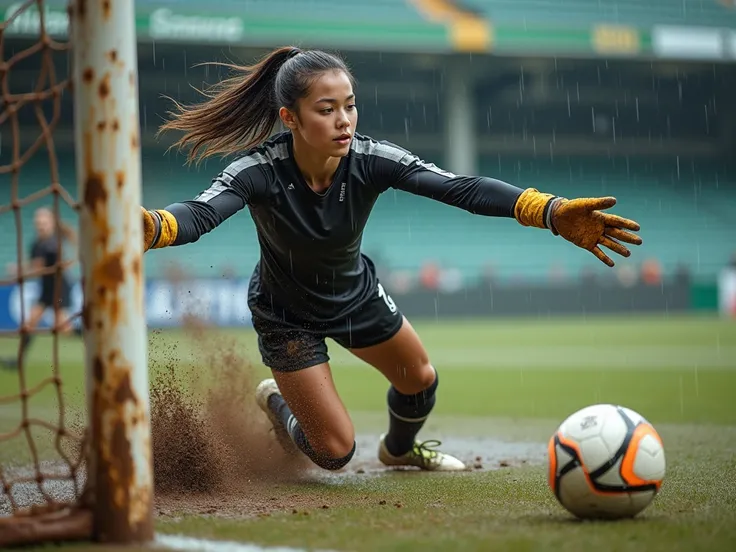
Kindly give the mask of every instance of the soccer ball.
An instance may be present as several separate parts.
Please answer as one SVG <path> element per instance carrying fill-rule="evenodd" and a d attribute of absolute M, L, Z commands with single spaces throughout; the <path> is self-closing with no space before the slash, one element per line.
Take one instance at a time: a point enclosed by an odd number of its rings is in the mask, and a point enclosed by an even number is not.
<path fill-rule="evenodd" d="M 549 441 L 548 450 L 549 485 L 562 506 L 575 516 L 584 519 L 617 519 L 634 517 L 650 504 L 660 489 L 665 473 L 665 455 L 661 439 L 652 425 L 639 414 L 625 407 L 608 404 L 598 404 L 581 409 L 564 420 Z"/>

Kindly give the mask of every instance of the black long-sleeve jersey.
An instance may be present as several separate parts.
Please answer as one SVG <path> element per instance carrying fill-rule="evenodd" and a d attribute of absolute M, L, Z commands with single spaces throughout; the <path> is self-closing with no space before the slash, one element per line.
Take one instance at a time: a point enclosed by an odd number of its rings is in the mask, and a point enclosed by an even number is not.
<path fill-rule="evenodd" d="M 377 292 L 375 269 L 370 259 L 360 252 L 364 226 L 379 195 L 391 187 L 439 201 L 481 215 L 512 218 L 515 203 L 522 190 L 505 182 L 485 177 L 458 176 L 427 163 L 397 145 L 355 134 L 348 155 L 342 158 L 331 185 L 324 193 L 317 193 L 308 186 L 294 160 L 292 134 L 288 131 L 276 135 L 227 166 L 212 182 L 211 186 L 192 200 L 169 205 L 166 209 L 174 215 L 178 223 L 177 245 L 194 242 L 247 205 L 255 223 L 261 254 L 251 279 L 249 301 L 251 308 L 260 304 L 269 310 L 282 309 L 303 320 L 318 322 L 332 322 L 345 316 L 363 304 Z"/>

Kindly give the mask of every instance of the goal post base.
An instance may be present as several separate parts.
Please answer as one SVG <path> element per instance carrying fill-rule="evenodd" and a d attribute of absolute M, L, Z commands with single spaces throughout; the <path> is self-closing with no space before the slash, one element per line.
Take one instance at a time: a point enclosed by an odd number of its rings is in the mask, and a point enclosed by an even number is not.
<path fill-rule="evenodd" d="M 17 348 L 12 357 L 8 347 L 0 347 L 0 369 L 13 371 L 17 381 L 0 389 L 0 547 L 80 540 L 110 545 L 140 545 L 153 540 L 153 470 L 151 443 L 142 223 L 140 213 L 142 179 L 135 2 L 128 0 L 59 0 L 68 6 L 68 36 L 53 32 L 48 0 L 17 0 L 0 19 L 0 100 L 0 130 L 3 136 L 0 176 L 8 181 L 8 193 L 0 198 L 0 233 L 15 250 L 15 259 L 7 279 L 0 278 L 0 285 L 18 304 L 0 330 L 0 336 L 13 338 Z M 69 321 L 81 313 L 81 343 L 72 354 L 61 354 L 60 337 L 73 332 Z M 26 355 L 33 335 L 50 333 L 51 345 L 47 362 Z M 70 424 L 84 425 L 84 445 L 72 455 L 66 450 Z M 83 382 L 74 378 L 83 373 L 85 403 L 79 404 L 70 397 Z M 68 131 L 71 123 L 74 140 L 54 141 L 55 130 Z M 81 297 L 73 293 L 73 280 L 81 281 Z M 23 141 L 32 134 L 39 136 L 29 147 Z M 83 420 L 71 420 L 78 407 Z M 80 274 L 68 269 L 79 262 Z M 34 349 L 49 341 L 34 340 Z M 18 30 L 33 38 L 18 38 Z M 61 115 L 68 110 L 72 120 Z"/>
<path fill-rule="evenodd" d="M 42 543 L 76 541 L 92 541 L 92 511 L 86 507 L 76 506 L 67 506 L 61 509 L 51 510 L 44 508 L 35 508 L 22 512 L 16 512 L 11 518 L 0 518 L 0 549 L 7 547 L 24 546 Z"/>

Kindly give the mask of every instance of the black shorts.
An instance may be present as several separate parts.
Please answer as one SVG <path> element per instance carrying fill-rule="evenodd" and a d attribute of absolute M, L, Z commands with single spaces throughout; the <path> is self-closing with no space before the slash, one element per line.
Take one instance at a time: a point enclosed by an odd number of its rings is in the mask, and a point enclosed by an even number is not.
<path fill-rule="evenodd" d="M 276 317 L 252 315 L 253 326 L 258 335 L 258 344 L 263 363 L 273 371 L 285 372 L 296 371 L 329 361 L 326 338 L 331 338 L 345 348 L 363 348 L 383 343 L 395 335 L 402 326 L 403 316 L 391 298 L 379 283 L 374 295 L 362 306 L 338 321 L 328 323 L 299 320 L 283 322 Z"/>
<path fill-rule="evenodd" d="M 56 301 L 56 296 L 55 285 L 52 281 L 51 283 L 42 283 L 41 290 L 37 303 L 47 308 L 54 308 L 55 306 L 61 309 L 65 309 L 71 307 L 71 292 L 70 287 L 67 282 L 62 282 L 58 301 Z"/>

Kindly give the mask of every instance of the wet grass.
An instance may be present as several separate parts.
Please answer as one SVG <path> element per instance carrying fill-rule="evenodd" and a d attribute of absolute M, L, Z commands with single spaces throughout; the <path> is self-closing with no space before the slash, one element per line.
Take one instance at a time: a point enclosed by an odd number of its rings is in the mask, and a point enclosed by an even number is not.
<path fill-rule="evenodd" d="M 274 496 L 319 495 L 322 505 L 245 518 L 217 515 L 192 515 L 184 511 L 171 511 L 156 520 L 158 534 L 187 535 L 220 541 L 246 542 L 266 546 L 288 546 L 311 549 L 352 551 L 539 550 L 557 550 L 688 551 L 692 550 L 731 551 L 736 540 L 736 472 L 733 460 L 736 443 L 734 430 L 727 430 L 725 436 L 716 431 L 697 437 L 689 430 L 673 425 L 664 432 L 669 443 L 669 466 L 666 484 L 651 506 L 635 519 L 615 522 L 580 522 L 568 515 L 558 504 L 547 487 L 544 466 L 506 468 L 487 472 L 444 475 L 420 473 L 397 473 L 317 479 L 313 483 L 297 486 L 274 486 Z M 103 550 L 98 546 L 68 545 L 63 550 Z M 710 449 L 692 448 L 692 442 L 709 441 Z"/>
<path fill-rule="evenodd" d="M 548 490 L 543 465 L 512 466 L 481 472 L 447 475 L 393 473 L 354 475 L 342 478 L 316 478 L 312 484 L 273 487 L 276 494 L 319 496 L 324 504 L 250 517 L 203 515 L 172 511 L 157 518 L 157 532 L 219 539 L 340 550 L 546 550 L 550 549 L 683 550 L 732 550 L 736 539 L 736 411 L 731 404 L 736 388 L 736 324 L 715 319 L 686 317 L 631 318 L 547 321 L 506 320 L 494 322 L 416 323 L 441 376 L 435 422 L 428 424 L 425 438 L 433 437 L 431 432 L 544 443 L 558 422 L 573 411 L 592 402 L 618 402 L 639 411 L 657 426 L 665 441 L 669 469 L 664 488 L 651 507 L 635 520 L 615 523 L 580 523 L 568 516 Z M 336 383 L 360 430 L 377 431 L 385 424 L 385 380 L 331 344 Z M 180 331 L 152 334 L 150 352 L 153 366 L 198 362 L 196 342 Z M 80 343 L 70 340 L 62 346 L 65 391 L 71 406 L 83 404 L 83 378 Z M 220 333 L 245 357 L 258 360 L 252 332 L 228 331 Z M 34 346 L 28 375 L 37 382 L 50 370 L 41 339 Z M 55 418 L 54 395 L 46 389 L 32 402 L 37 412 Z M 3 396 L 17 385 L 15 375 L 0 371 L 0 386 Z M 0 432 L 10 426 L 16 407 L 0 407 Z M 0 461 L 16 455 L 13 448 L 0 441 Z M 268 373 L 257 362 L 254 368 L 259 375 Z"/>
<path fill-rule="evenodd" d="M 318 495 L 321 505 L 244 518 L 230 515 L 196 515 L 174 510 L 156 520 L 158 534 L 187 535 L 222 541 L 246 542 L 266 546 L 288 546 L 311 549 L 364 551 L 525 550 L 558 550 L 688 551 L 692 550 L 731 551 L 736 540 L 736 467 L 732 459 L 736 448 L 736 430 L 711 428 L 705 431 L 679 426 L 665 426 L 663 433 L 668 444 L 668 475 L 661 493 L 644 513 L 632 520 L 612 522 L 579 522 L 563 511 L 547 487 L 544 466 L 534 466 L 449 475 L 404 472 L 334 478 L 316 478 L 314 482 L 298 486 L 278 485 L 272 489 L 273 496 Z M 104 550 L 98 546 L 70 544 L 62 550 Z"/>
<path fill-rule="evenodd" d="M 447 476 L 422 475 L 418 476 L 391 475 L 344 483 L 336 489 L 332 506 L 243 520 L 185 516 L 178 519 L 159 520 L 158 530 L 165 533 L 184 533 L 208 538 L 252 542 L 264 545 L 286 545 L 311 548 L 361 551 L 384 550 L 570 550 L 612 549 L 621 550 L 731 550 L 736 538 L 736 518 L 733 495 L 736 472 L 731 462 L 721 456 L 697 462 L 673 461 L 665 489 L 647 511 L 637 519 L 614 523 L 578 522 L 562 511 L 546 487 L 544 468 L 536 467 Z M 722 484 L 728 476 L 731 482 L 726 490 Z"/>

